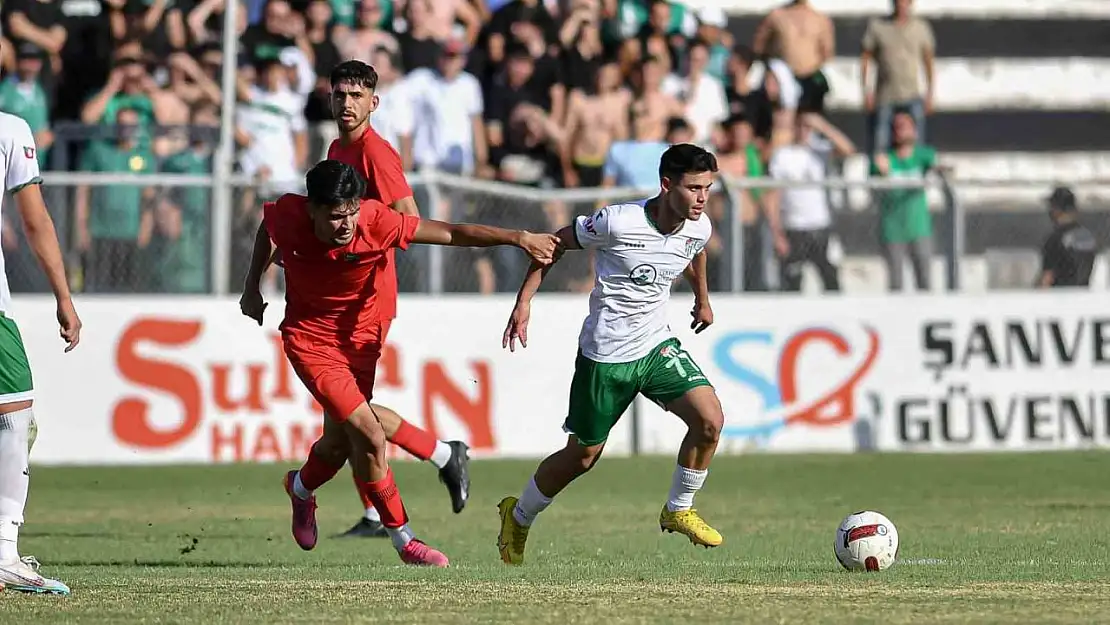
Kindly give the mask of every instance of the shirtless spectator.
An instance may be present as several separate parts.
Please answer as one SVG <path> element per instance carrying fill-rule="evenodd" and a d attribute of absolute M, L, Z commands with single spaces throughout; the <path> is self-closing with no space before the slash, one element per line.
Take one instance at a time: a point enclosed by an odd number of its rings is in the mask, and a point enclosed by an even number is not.
<path fill-rule="evenodd" d="M 565 131 L 566 139 L 561 154 L 565 187 L 600 187 L 603 180 L 603 167 L 609 148 L 613 142 L 627 139 L 629 130 L 628 113 L 632 95 L 622 87 L 619 67 L 614 62 L 601 66 L 596 75 L 595 88 L 588 90 L 576 90 L 571 93 Z"/>
<path fill-rule="evenodd" d="M 212 79 L 205 69 L 194 57 L 182 52 L 178 52 L 170 56 L 168 61 L 169 73 L 169 89 L 191 109 L 206 104 L 221 106 L 222 92 L 220 85 Z"/>
<path fill-rule="evenodd" d="M 476 43 L 482 24 L 482 16 L 479 10 L 468 0 L 436 0 L 430 3 L 430 12 L 429 27 L 433 37 L 437 40 L 442 42 L 451 39 L 463 39 L 470 47 Z"/>
<path fill-rule="evenodd" d="M 373 51 L 379 48 L 384 48 L 393 53 L 400 52 L 400 47 L 396 38 L 378 28 L 382 12 L 381 0 L 362 0 L 356 6 L 356 26 L 343 36 L 339 44 L 340 51 L 344 59 L 352 59 L 370 63 Z"/>
<path fill-rule="evenodd" d="M 636 91 L 630 108 L 631 118 L 631 131 L 634 136 L 653 136 L 658 128 L 661 138 L 668 120 L 675 117 L 685 117 L 685 108 L 682 103 L 672 96 L 663 92 L 662 85 L 666 70 L 665 62 L 660 59 L 649 57 L 641 64 L 636 76 Z"/>
<path fill-rule="evenodd" d="M 688 73 L 685 78 L 669 78 L 664 82 L 663 90 L 684 104 L 684 116 L 694 127 L 694 142 L 703 144 L 708 143 L 715 128 L 728 117 L 725 91 L 720 81 L 707 73 L 710 57 L 710 47 L 705 41 L 695 40 L 688 46 L 689 62 Z"/>
<path fill-rule="evenodd" d="M 408 29 L 398 35 L 397 40 L 400 46 L 402 65 L 410 71 L 421 68 L 436 68 L 443 46 L 447 42 L 437 38 L 432 5 L 442 0 L 408 0 L 405 6 L 405 20 Z M 380 3 L 384 0 L 364 0 L 363 2 Z M 465 45 L 469 50 L 469 45 L 464 41 L 455 39 Z"/>
<path fill-rule="evenodd" d="M 753 47 L 755 53 L 763 59 L 780 58 L 789 66 L 801 87 L 801 96 L 798 106 L 799 113 L 823 112 L 825 97 L 830 89 L 822 67 L 833 58 L 835 51 L 834 27 L 832 20 L 812 7 L 810 0 L 794 0 L 787 6 L 773 10 L 760 24 L 754 36 Z"/>
<path fill-rule="evenodd" d="M 932 29 L 927 21 L 912 15 L 912 0 L 894 0 L 894 10 L 890 16 L 871 20 L 862 40 L 861 77 L 866 111 L 872 115 L 872 154 L 881 153 L 890 147 L 892 121 L 897 110 L 906 110 L 913 116 L 919 139 L 924 139 L 926 116 L 933 111 L 935 41 Z M 870 83 L 871 67 L 874 62 L 878 69 L 873 90 Z M 918 81 L 923 69 L 926 87 L 923 94 Z"/>

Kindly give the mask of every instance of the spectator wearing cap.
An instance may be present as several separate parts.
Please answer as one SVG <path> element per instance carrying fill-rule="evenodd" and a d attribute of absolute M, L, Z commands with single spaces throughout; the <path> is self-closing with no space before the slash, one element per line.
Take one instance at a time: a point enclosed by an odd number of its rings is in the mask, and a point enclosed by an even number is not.
<path fill-rule="evenodd" d="M 476 77 L 464 71 L 468 49 L 462 41 L 452 40 L 447 43 L 434 69 L 422 68 L 410 72 L 406 78 L 406 87 L 414 118 L 414 160 L 418 168 L 436 169 L 464 175 L 488 174 L 488 151 L 482 116 L 484 109 L 482 89 Z"/>
<path fill-rule="evenodd" d="M 933 229 L 925 189 L 902 188 L 879 191 L 881 245 L 888 271 L 889 291 L 902 291 L 905 260 L 909 257 L 918 290 L 929 291 L 931 284 L 932 233 Z M 903 179 L 924 179 L 929 172 L 937 168 L 936 150 L 920 144 L 914 118 L 907 113 L 899 113 L 893 119 L 894 144 L 890 149 L 872 158 L 871 174 L 888 178 Z"/>
<path fill-rule="evenodd" d="M 893 0 L 894 11 L 888 17 L 871 19 L 862 40 L 861 77 L 865 108 L 871 115 L 871 154 L 885 152 L 890 142 L 891 122 L 896 110 L 907 110 L 913 115 L 920 139 L 925 139 L 926 117 L 933 110 L 935 41 L 932 29 L 927 21 L 911 14 L 912 0 Z M 923 68 L 925 79 L 925 93 L 921 91 L 920 78 Z M 877 68 L 872 89 L 871 68 L 873 63 Z"/>
<path fill-rule="evenodd" d="M 709 47 L 709 60 L 706 71 L 711 76 L 723 83 L 727 80 L 727 68 L 730 55 L 731 37 L 727 31 L 727 17 L 723 8 L 715 6 L 707 6 L 700 9 L 696 14 L 698 22 L 697 38 L 706 42 Z"/>
<path fill-rule="evenodd" d="M 1036 286 L 1040 288 L 1075 287 L 1088 287 L 1098 249 L 1098 241 L 1090 230 L 1078 222 L 1078 207 L 1074 193 L 1066 187 L 1057 187 L 1047 199 L 1049 215 L 1053 225 L 1053 231 L 1045 241 L 1042 252 L 1042 270 Z"/>
<path fill-rule="evenodd" d="M 49 104 L 46 93 L 41 84 L 40 79 L 46 52 L 31 42 L 23 42 L 16 51 L 16 71 L 0 83 L 0 109 L 24 119 L 34 134 L 40 168 L 46 168 L 48 154 L 54 140 L 49 121 Z"/>

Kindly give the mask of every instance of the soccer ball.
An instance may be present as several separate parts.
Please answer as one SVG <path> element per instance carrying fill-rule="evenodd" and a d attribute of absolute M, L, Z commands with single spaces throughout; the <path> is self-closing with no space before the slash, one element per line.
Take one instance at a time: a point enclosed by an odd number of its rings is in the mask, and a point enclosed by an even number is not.
<path fill-rule="evenodd" d="M 892 522 L 882 514 L 872 511 L 860 511 L 847 516 L 837 529 L 834 547 L 835 555 L 842 566 L 849 570 L 857 571 L 861 570 L 870 572 L 887 569 L 895 563 L 899 545 L 899 539 L 897 530 Z"/>

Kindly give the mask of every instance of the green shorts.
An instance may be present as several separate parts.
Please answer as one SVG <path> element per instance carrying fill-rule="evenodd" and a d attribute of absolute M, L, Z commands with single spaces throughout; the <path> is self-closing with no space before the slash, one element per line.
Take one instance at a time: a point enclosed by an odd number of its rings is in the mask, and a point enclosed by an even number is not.
<path fill-rule="evenodd" d="M 712 386 L 701 370 L 686 351 L 682 349 L 678 339 L 672 338 L 660 344 L 650 354 L 634 361 L 623 363 L 598 363 L 578 354 L 570 392 L 568 416 L 563 430 L 575 436 L 582 445 L 591 446 L 605 442 L 611 430 L 639 393 L 663 407 L 698 386 Z"/>
<path fill-rule="evenodd" d="M 6 404 L 29 400 L 33 399 L 33 386 L 31 372 L 26 352 L 16 322 L 0 312 L 0 404 Z"/>

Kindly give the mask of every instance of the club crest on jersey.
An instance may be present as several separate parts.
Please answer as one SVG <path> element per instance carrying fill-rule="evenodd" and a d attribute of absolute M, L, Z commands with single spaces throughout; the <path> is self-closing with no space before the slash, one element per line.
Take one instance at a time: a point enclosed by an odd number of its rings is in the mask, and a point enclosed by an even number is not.
<path fill-rule="evenodd" d="M 657 271 L 654 266 L 647 264 L 640 264 L 633 268 L 629 275 L 632 282 L 637 285 L 642 286 L 648 285 L 654 283 L 657 278 Z"/>
<path fill-rule="evenodd" d="M 697 239 L 687 238 L 685 245 L 685 256 L 692 256 L 700 252 L 703 246 L 703 242 Z"/>
<path fill-rule="evenodd" d="M 26 159 L 32 160 L 36 159 L 35 158 L 36 150 L 34 147 L 29 147 L 26 146 L 22 148 Z"/>
<path fill-rule="evenodd" d="M 343 255 L 343 260 L 347 262 L 356 262 L 359 258 L 357 254 L 348 252 Z"/>

